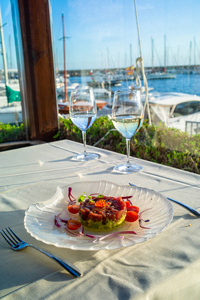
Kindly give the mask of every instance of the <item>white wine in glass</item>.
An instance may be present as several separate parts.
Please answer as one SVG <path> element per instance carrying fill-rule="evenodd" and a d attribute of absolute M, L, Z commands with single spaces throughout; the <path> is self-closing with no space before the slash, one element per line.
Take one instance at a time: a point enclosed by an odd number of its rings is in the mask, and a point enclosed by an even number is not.
<path fill-rule="evenodd" d="M 140 88 L 123 89 L 115 92 L 113 101 L 112 110 L 112 114 L 111 118 L 114 126 L 126 139 L 127 156 L 127 160 L 125 164 L 117 165 L 114 169 L 114 171 L 125 174 L 133 173 L 134 172 L 138 172 L 142 170 L 142 167 L 139 165 L 131 164 L 129 160 L 130 152 L 130 140 L 137 132 L 140 128 L 143 122 L 144 117 L 143 106 L 141 100 Z"/>
<path fill-rule="evenodd" d="M 90 88 L 86 89 L 79 89 L 71 93 L 69 111 L 71 120 L 82 132 L 83 141 L 84 147 L 84 152 L 75 156 L 71 159 L 81 161 L 86 161 L 96 159 L 100 156 L 94 153 L 88 153 L 86 150 L 86 132 L 89 127 L 93 124 L 96 118 L 97 112 L 97 111 L 93 90 Z"/>

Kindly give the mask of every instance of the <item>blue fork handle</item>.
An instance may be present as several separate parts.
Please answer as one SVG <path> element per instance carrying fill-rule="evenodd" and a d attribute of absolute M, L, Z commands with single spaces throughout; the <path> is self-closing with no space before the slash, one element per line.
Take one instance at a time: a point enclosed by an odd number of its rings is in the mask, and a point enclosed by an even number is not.
<path fill-rule="evenodd" d="M 41 252 L 50 258 L 54 260 L 58 263 L 72 275 L 75 277 L 80 277 L 82 275 L 79 269 L 73 265 L 68 262 L 63 261 L 58 257 L 57 257 L 52 254 L 45 251 L 44 250 L 37 247 L 31 244 L 26 245 L 29 246 Z"/>
<path fill-rule="evenodd" d="M 200 212 L 199 212 L 193 208 L 183 203 L 176 200 L 172 199 L 168 197 L 166 197 L 167 199 L 183 207 L 189 211 L 197 217 L 200 218 Z M 131 186 L 137 186 L 131 183 L 128 184 Z"/>

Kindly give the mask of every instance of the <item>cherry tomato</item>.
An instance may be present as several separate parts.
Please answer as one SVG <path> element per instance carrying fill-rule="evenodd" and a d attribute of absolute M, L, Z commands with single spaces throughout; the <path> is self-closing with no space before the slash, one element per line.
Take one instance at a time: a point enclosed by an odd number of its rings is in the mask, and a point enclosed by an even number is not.
<path fill-rule="evenodd" d="M 139 207 L 131 205 L 132 206 L 127 207 L 127 211 L 136 211 L 134 212 L 139 213 Z"/>
<path fill-rule="evenodd" d="M 127 208 L 131 206 L 129 205 L 131 205 L 129 201 L 125 201 L 126 207 Z"/>
<path fill-rule="evenodd" d="M 68 220 L 67 224 L 67 228 L 70 230 L 77 230 L 79 227 L 80 229 L 81 223 L 77 220 Z"/>
<path fill-rule="evenodd" d="M 137 212 L 133 211 L 127 211 L 126 218 L 124 219 L 128 222 L 134 222 L 138 219 L 138 215 Z"/>
<path fill-rule="evenodd" d="M 73 214 L 75 214 L 79 212 L 79 205 L 68 205 L 68 211 Z"/>

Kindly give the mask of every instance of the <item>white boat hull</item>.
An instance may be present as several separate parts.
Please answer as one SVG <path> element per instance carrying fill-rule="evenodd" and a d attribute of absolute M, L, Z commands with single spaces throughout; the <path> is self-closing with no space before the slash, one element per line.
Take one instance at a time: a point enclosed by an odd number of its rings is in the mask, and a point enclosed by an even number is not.
<path fill-rule="evenodd" d="M 22 122 L 22 112 L 21 105 L 17 105 L 15 106 L 9 106 L 1 107 L 0 110 L 0 122 L 4 123 L 2 124 L 7 124 L 7 123 L 11 124 L 15 124 L 17 125 Z"/>
<path fill-rule="evenodd" d="M 153 73 L 151 74 L 150 74 L 146 76 L 147 78 L 147 80 L 153 80 L 168 79 L 174 79 L 176 78 L 176 74 L 166 73 Z"/>
<path fill-rule="evenodd" d="M 200 126 L 200 98 L 199 96 L 181 93 L 153 93 L 149 95 L 149 105 L 152 119 L 152 123 L 156 125 L 160 122 L 164 122 L 167 127 L 179 129 L 183 132 L 187 131 L 191 134 L 198 134 L 198 123 Z M 189 126 L 189 122 L 194 124 L 193 129 Z"/>

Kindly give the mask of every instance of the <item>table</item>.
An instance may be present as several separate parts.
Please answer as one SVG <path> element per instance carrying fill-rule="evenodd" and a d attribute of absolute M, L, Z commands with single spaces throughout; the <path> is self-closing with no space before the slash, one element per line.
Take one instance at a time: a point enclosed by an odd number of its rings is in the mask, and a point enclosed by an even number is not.
<path fill-rule="evenodd" d="M 58 248 L 52 245 L 47 245 L 31 237 L 24 228 L 24 218 L 25 210 L 33 203 L 45 201 L 54 195 L 57 186 L 62 187 L 74 182 L 93 180 L 106 180 L 120 184 L 127 184 L 131 182 L 139 186 L 153 189 L 167 196 L 183 202 L 195 208 L 200 207 L 200 175 L 194 174 L 132 157 L 131 160 L 143 166 L 143 170 L 138 174 L 123 175 L 112 173 L 113 166 L 127 158 L 123 155 L 89 146 L 88 151 L 98 153 L 101 157 L 96 161 L 84 163 L 70 160 L 73 155 L 82 151 L 84 145 L 66 140 L 12 150 L 0 152 L 0 229 L 10 226 L 24 240 L 52 252 L 76 265 L 83 273 L 82 278 L 73 278 L 64 269 L 42 254 L 30 248 L 19 252 L 14 252 L 0 236 L 0 296 L 4 299 L 66 299 L 70 300 L 83 299 L 138 299 L 199 299 L 200 289 L 200 220 L 190 214 L 183 208 L 173 203 L 174 217 L 172 223 L 161 233 L 148 241 L 130 247 L 112 250 L 84 251 Z"/>

